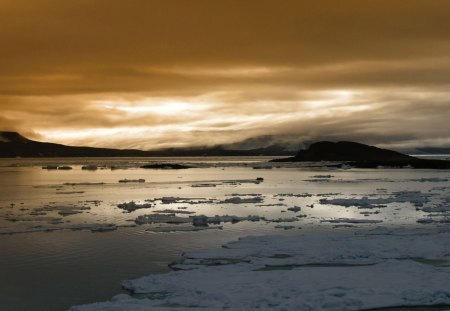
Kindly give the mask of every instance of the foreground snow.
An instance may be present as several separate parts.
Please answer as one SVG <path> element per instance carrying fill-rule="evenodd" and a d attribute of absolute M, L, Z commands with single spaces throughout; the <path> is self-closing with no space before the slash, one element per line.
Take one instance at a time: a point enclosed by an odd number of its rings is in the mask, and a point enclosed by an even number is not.
<path fill-rule="evenodd" d="M 274 310 L 360 310 L 393 306 L 408 306 L 450 304 L 450 226 L 443 226 L 435 228 L 415 229 L 395 229 L 379 228 L 352 233 L 344 231 L 319 232 L 293 236 L 272 236 L 248 237 L 227 244 L 221 249 L 185 253 L 179 261 L 170 265 L 175 271 L 166 274 L 152 275 L 124 282 L 122 286 L 134 295 L 118 295 L 108 302 L 72 307 L 70 311 L 117 310 Z"/>

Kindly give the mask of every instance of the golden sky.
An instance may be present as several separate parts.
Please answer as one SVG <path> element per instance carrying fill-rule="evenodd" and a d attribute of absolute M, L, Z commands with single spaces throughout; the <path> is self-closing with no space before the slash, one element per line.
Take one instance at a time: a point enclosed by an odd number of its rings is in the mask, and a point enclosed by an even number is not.
<path fill-rule="evenodd" d="M 67 144 L 148 149 L 233 143 L 262 136 L 278 141 L 298 143 L 322 139 L 359 141 L 398 149 L 422 146 L 450 146 L 450 15 L 450 0 L 334 0 L 330 1 L 238 0 L 0 0 L 0 129 L 18 131 L 31 138 Z"/>

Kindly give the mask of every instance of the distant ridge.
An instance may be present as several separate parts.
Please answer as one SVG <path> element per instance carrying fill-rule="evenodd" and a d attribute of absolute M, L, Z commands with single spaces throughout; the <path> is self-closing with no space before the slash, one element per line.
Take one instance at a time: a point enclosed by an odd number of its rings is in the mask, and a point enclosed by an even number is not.
<path fill-rule="evenodd" d="M 450 161 L 421 159 L 390 150 L 376 147 L 354 142 L 346 141 L 334 142 L 326 141 L 322 141 L 311 144 L 308 149 L 300 151 L 293 157 L 272 160 L 275 162 L 317 162 L 322 161 L 341 162 L 355 167 L 364 168 L 375 168 L 380 166 L 391 167 L 409 167 L 420 168 L 443 169 L 450 169 Z M 337 166 L 332 164 L 331 166 Z"/>
<path fill-rule="evenodd" d="M 30 140 L 15 132 L 0 132 L 0 157 L 4 158 L 27 157 L 104 157 L 127 156 L 145 156 L 145 152 L 137 150 L 123 150 L 103 148 L 83 147 L 75 147 L 58 144 L 34 141 Z"/>
<path fill-rule="evenodd" d="M 312 144 L 308 149 L 299 151 L 294 158 L 298 161 L 375 161 L 388 161 L 411 160 L 413 157 L 394 151 L 386 149 L 383 149 L 355 142 L 345 141 L 336 142 L 324 141 L 323 141 Z"/>
<path fill-rule="evenodd" d="M 28 139 L 16 132 L 6 131 L 2 131 L 4 132 L 0 132 L 0 142 L 7 142 L 26 143 L 32 141 Z"/>
<path fill-rule="evenodd" d="M 199 148 L 174 148 L 151 151 L 146 151 L 134 149 L 117 149 L 88 147 L 68 146 L 60 144 L 34 141 L 26 138 L 16 132 L 0 131 L 0 158 L 33 157 L 156 157 L 158 156 L 163 157 L 180 156 L 178 157 L 201 156 L 285 156 L 293 155 L 294 152 L 287 150 L 282 146 L 274 145 L 262 148 L 247 150 L 237 150 L 227 149 L 223 146 L 219 146 Z"/>

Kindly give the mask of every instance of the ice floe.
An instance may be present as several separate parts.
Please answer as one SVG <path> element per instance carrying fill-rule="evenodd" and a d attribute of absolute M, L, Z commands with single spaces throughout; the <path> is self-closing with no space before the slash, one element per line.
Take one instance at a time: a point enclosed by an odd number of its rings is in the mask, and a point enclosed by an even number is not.
<path fill-rule="evenodd" d="M 138 209 L 143 209 L 152 208 L 153 206 L 152 204 L 148 203 L 139 204 L 133 201 L 129 201 L 131 202 L 126 202 L 118 204 L 117 207 L 121 209 L 125 210 L 129 212 L 132 212 Z"/>
<path fill-rule="evenodd" d="M 183 169 L 188 169 L 193 167 L 191 166 L 182 164 L 174 163 L 151 163 L 149 164 L 148 164 L 140 166 L 140 168 L 147 169 L 161 169 L 165 170 L 172 169 L 176 170 Z"/>
<path fill-rule="evenodd" d="M 395 203 L 405 203 L 409 202 L 418 207 L 423 205 L 428 202 L 429 202 L 428 195 L 423 193 L 419 191 L 402 191 L 398 192 L 394 192 L 392 196 L 388 197 L 374 198 L 370 198 L 367 196 L 360 198 L 334 198 L 332 199 L 324 198 L 319 201 L 322 204 L 338 205 L 347 207 L 354 206 L 365 208 L 374 208 L 381 207 L 386 204 Z"/>
<path fill-rule="evenodd" d="M 251 197 L 247 198 L 247 197 L 244 198 L 235 196 L 235 197 L 228 198 L 220 202 L 220 203 L 233 204 L 242 204 L 259 203 L 263 202 L 263 198 L 259 196 L 255 197 Z"/>
<path fill-rule="evenodd" d="M 84 223 L 80 224 L 71 224 L 57 225 L 63 223 L 55 218 L 54 220 L 48 220 L 49 225 L 22 226 L 0 228 L 0 235 L 8 235 L 25 233 L 46 232 L 65 230 L 88 230 L 92 232 L 105 232 L 117 230 L 118 226 L 116 224 L 104 223 L 92 223 L 88 224 Z"/>
<path fill-rule="evenodd" d="M 198 231 L 209 230 L 213 229 L 220 230 L 224 228 L 221 226 L 193 226 L 178 225 L 174 226 L 154 227 L 146 229 L 146 231 L 151 232 L 158 232 L 162 233 L 173 232 L 193 232 Z"/>
<path fill-rule="evenodd" d="M 301 211 L 301 207 L 297 206 L 295 206 L 293 207 L 287 208 L 288 211 L 297 212 Z"/>
<path fill-rule="evenodd" d="M 155 210 L 154 213 L 165 214 L 193 214 L 196 212 L 188 211 L 182 208 L 177 208 L 179 209 L 171 209 Z"/>
<path fill-rule="evenodd" d="M 450 217 L 437 218 L 433 218 L 430 217 L 426 218 L 421 218 L 417 220 L 417 223 L 426 224 L 436 223 L 440 223 L 449 224 L 450 222 Z"/>
<path fill-rule="evenodd" d="M 175 271 L 164 274 L 152 275 L 133 280 L 123 282 L 123 286 L 131 295 L 120 294 L 108 302 L 72 307 L 70 311 L 187 310 L 228 310 L 351 311 L 400 306 L 426 306 L 450 304 L 450 255 L 448 247 L 450 243 L 450 233 L 436 231 L 422 234 L 420 230 L 413 234 L 395 234 L 396 229 L 378 230 L 352 234 L 345 231 L 331 234 L 311 233 L 294 236 L 270 236 L 248 237 L 227 244 L 221 249 L 190 252 L 184 253 L 181 259 L 170 265 Z"/>
<path fill-rule="evenodd" d="M 98 166 L 96 165 L 85 165 L 80 168 L 83 170 L 87 170 L 94 171 L 98 169 Z"/>
<path fill-rule="evenodd" d="M 135 223 L 140 225 L 147 224 L 156 224 L 160 223 L 175 224 L 183 224 L 190 223 L 196 226 L 208 226 L 208 224 L 217 224 L 224 223 L 228 222 L 235 223 L 242 221 L 249 221 L 253 222 L 258 221 L 265 220 L 265 218 L 260 216 L 254 215 L 250 215 L 243 217 L 232 215 L 218 215 L 212 216 L 198 215 L 186 217 L 180 217 L 173 214 L 150 214 L 148 215 L 141 215 L 136 218 Z"/>
<path fill-rule="evenodd" d="M 200 183 L 196 184 L 192 184 L 191 187 L 197 188 L 204 187 L 215 187 L 218 185 L 211 183 Z"/>
<path fill-rule="evenodd" d="M 337 218 L 335 219 L 322 219 L 321 222 L 332 223 L 344 223 L 363 224 L 372 224 L 384 222 L 382 220 L 368 219 L 364 219 L 344 218 Z"/>
<path fill-rule="evenodd" d="M 118 181 L 120 182 L 118 183 L 145 183 L 145 179 L 122 179 Z"/>
<path fill-rule="evenodd" d="M 193 221 L 192 220 L 186 217 L 180 217 L 176 216 L 173 214 L 149 214 L 147 215 L 141 215 L 139 216 L 135 219 L 135 223 L 139 225 L 148 224 L 159 223 L 180 224 L 186 223 L 190 223 Z"/>
<path fill-rule="evenodd" d="M 410 181 L 419 182 L 447 182 L 450 180 L 446 178 L 440 178 L 434 177 L 432 178 L 425 178 L 413 179 Z"/>

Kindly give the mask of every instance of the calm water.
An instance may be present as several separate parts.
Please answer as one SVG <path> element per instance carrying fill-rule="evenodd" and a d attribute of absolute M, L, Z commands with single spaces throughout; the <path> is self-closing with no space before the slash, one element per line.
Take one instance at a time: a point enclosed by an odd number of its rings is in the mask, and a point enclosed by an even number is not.
<path fill-rule="evenodd" d="M 120 281 L 148 274 L 168 271 L 167 264 L 187 250 L 217 247 L 228 241 L 250 234 L 300 234 L 306 230 L 339 230 L 336 225 L 320 221 L 335 218 L 382 220 L 381 226 L 418 226 L 417 219 L 428 216 L 411 202 L 397 202 L 375 209 L 370 209 L 368 215 L 360 214 L 365 211 L 354 207 L 320 204 L 319 200 L 325 198 L 387 197 L 398 191 L 420 191 L 420 195 L 427 197 L 426 207 L 447 203 L 450 196 L 450 171 L 412 170 L 407 169 L 389 170 L 324 170 L 290 167 L 275 167 L 271 169 L 252 169 L 265 158 L 176 159 L 178 162 L 191 163 L 200 167 L 186 170 L 147 170 L 136 168 L 139 164 L 147 163 L 150 159 L 102 159 L 28 159 L 24 160 L 8 159 L 0 161 L 0 232 L 10 234 L 0 234 L 0 310 L 64 310 L 73 305 L 108 299 L 120 292 Z M 176 228 L 176 225 L 158 224 L 134 225 L 134 219 L 140 215 L 149 214 L 166 209 L 187 211 L 199 215 L 258 215 L 272 221 L 225 223 L 222 228 L 195 232 L 153 232 L 148 230 L 163 227 Z M 89 230 L 71 230 L 75 227 L 105 223 L 119 225 L 116 231 L 94 233 Z M 155 207 L 124 213 L 116 204 L 132 201 L 139 203 L 149 202 Z M 81 165 L 92 163 L 127 167 L 119 170 L 104 169 L 93 171 L 81 170 Z M 233 197 L 261 199 L 259 203 L 231 204 L 222 201 Z M 72 165 L 73 170 L 43 170 L 40 166 L 54 163 Z M 61 207 L 72 209 L 84 207 L 78 214 L 63 216 L 59 214 Z M 184 199 L 170 204 L 163 204 L 162 197 L 180 197 Z M 146 183 L 118 183 L 125 179 L 145 179 Z M 280 218 L 291 219 L 300 214 L 307 216 L 294 221 L 273 222 Z M 286 208 L 299 206 L 303 209 L 297 213 Z M 254 183 L 256 177 L 264 177 L 264 183 Z M 292 230 L 284 230 L 278 226 L 293 226 Z M 359 226 L 373 226 L 381 224 L 363 224 Z"/>

